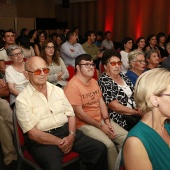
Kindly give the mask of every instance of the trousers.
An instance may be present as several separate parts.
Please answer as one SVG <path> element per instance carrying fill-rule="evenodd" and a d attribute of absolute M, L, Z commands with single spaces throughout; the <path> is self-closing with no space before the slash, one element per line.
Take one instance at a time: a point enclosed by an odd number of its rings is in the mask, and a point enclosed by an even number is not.
<path fill-rule="evenodd" d="M 79 128 L 82 132 L 88 136 L 98 140 L 102 142 L 106 145 L 108 152 L 108 162 L 109 170 L 114 170 L 115 165 L 118 154 L 118 153 L 122 147 L 124 141 L 127 135 L 127 131 L 120 126 L 116 123 L 111 120 L 111 124 L 113 127 L 116 134 L 116 137 L 112 140 L 102 131 L 99 129 L 93 126 L 89 125 L 84 125 Z"/>
<path fill-rule="evenodd" d="M 91 138 L 85 135 L 79 130 L 77 130 L 76 133 L 76 137 L 73 145 L 72 150 L 80 154 L 80 157 L 84 163 L 88 165 L 88 170 L 108 170 L 107 157 L 107 149 L 105 145 L 101 142 L 97 140 Z M 57 146 L 51 145 L 47 145 L 39 144 L 30 140 L 27 136 L 25 141 L 29 152 L 41 167 L 45 170 L 62 170 L 62 159 L 64 154 L 63 153 Z M 65 125 L 59 128 L 58 128 L 54 131 L 52 131 L 52 135 L 59 136 L 57 137 L 63 138 L 69 134 L 68 128 L 68 124 L 65 124 Z"/>

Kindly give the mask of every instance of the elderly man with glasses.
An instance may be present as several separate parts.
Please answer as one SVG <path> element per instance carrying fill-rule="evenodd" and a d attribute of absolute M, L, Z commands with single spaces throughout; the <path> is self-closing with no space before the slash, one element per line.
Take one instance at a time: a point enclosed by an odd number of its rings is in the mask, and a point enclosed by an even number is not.
<path fill-rule="evenodd" d="M 45 170 L 62 170 L 62 158 L 64 154 L 66 154 L 72 150 L 78 152 L 84 163 L 87 163 L 87 170 L 107 170 L 107 150 L 104 144 L 85 135 L 80 131 L 76 129 L 75 117 L 74 112 L 64 93 L 62 89 L 48 82 L 47 81 L 49 70 L 47 67 L 46 62 L 40 57 L 34 56 L 27 60 L 25 66 L 25 70 L 24 74 L 29 81 L 29 83 L 25 89 L 20 93 L 16 100 L 16 112 L 18 121 L 20 126 L 25 134 L 25 142 L 29 151 L 33 157 L 41 167 Z"/>

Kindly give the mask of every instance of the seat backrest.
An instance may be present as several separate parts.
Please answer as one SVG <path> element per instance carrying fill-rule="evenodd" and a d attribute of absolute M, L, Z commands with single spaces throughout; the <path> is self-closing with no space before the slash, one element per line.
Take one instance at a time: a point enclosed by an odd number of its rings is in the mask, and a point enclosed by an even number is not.
<path fill-rule="evenodd" d="M 67 67 L 69 74 L 69 79 L 68 77 L 67 81 L 71 80 L 71 79 L 75 74 L 75 68 L 74 67 L 69 65 L 68 67 L 67 65 Z"/>

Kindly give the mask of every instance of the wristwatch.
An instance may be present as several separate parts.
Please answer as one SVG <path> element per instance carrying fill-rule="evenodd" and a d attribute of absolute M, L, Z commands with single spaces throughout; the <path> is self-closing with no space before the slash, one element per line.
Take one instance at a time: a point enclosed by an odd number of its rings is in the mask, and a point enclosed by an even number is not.
<path fill-rule="evenodd" d="M 70 131 L 69 134 L 71 134 L 75 137 L 76 137 L 76 133 L 72 131 Z"/>

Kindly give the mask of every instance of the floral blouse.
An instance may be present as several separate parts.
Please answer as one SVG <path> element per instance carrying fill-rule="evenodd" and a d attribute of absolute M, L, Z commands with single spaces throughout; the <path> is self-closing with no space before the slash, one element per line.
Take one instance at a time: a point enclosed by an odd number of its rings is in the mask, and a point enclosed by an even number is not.
<path fill-rule="evenodd" d="M 114 122 L 118 123 L 121 127 L 125 127 L 127 125 L 126 120 L 125 118 L 124 120 L 123 114 L 117 113 L 116 111 L 112 110 L 108 107 L 108 104 L 114 100 L 116 100 L 121 104 L 127 107 L 135 108 L 136 104 L 135 104 L 133 96 L 134 96 L 134 88 L 132 83 L 128 78 L 128 77 L 121 73 L 120 74 L 120 75 L 130 89 L 132 93 L 132 94 L 129 98 L 128 96 L 124 91 L 121 86 L 119 86 L 115 81 L 114 83 L 113 79 L 104 72 L 99 79 L 98 82 L 102 92 L 103 98 L 108 108 L 109 116 Z"/>

